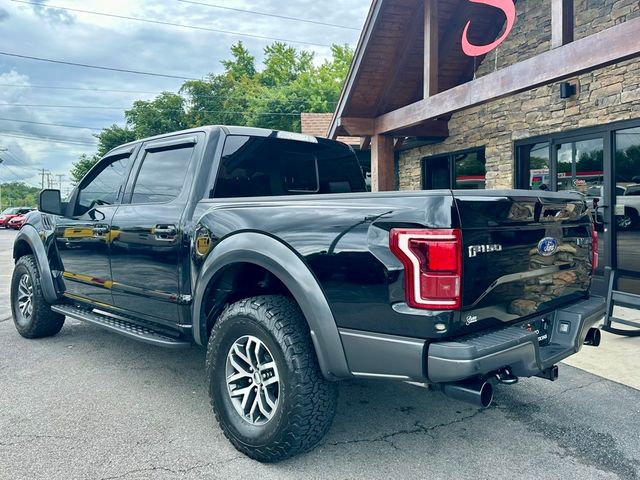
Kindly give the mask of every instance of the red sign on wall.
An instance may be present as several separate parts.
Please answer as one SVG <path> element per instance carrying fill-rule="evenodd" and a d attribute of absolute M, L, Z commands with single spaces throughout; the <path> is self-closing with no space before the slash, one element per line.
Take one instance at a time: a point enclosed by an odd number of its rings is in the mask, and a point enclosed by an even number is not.
<path fill-rule="evenodd" d="M 475 57 L 484 55 L 498 47 L 508 36 L 511 32 L 515 23 L 516 17 L 516 12 L 513 0 L 469 0 L 470 2 L 482 4 L 494 7 L 502 10 L 506 17 L 506 27 L 503 34 L 493 42 L 486 45 L 476 45 L 471 43 L 468 38 L 468 32 L 471 24 L 471 20 L 468 21 L 464 29 L 462 37 L 462 49 L 465 54 L 469 56 Z"/>

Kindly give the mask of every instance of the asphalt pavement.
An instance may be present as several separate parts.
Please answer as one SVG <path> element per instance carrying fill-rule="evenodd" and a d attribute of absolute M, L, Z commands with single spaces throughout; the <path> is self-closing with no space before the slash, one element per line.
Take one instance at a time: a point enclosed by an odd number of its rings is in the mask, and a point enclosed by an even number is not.
<path fill-rule="evenodd" d="M 494 404 L 484 412 L 424 389 L 401 383 L 352 381 L 341 383 L 338 412 L 329 435 L 315 451 L 275 465 L 262 465 L 239 454 L 224 438 L 210 411 L 204 376 L 204 350 L 197 348 L 176 352 L 138 343 L 88 325 L 68 320 L 59 336 L 33 342 L 20 338 L 8 316 L 8 282 L 12 266 L 10 250 L 13 234 L 0 229 L 0 479 L 161 479 L 240 478 L 273 479 L 368 478 L 537 479 L 640 478 L 640 391 L 566 365 L 560 366 L 560 379 L 553 383 L 539 379 L 527 379 L 512 387 L 498 386 Z"/>

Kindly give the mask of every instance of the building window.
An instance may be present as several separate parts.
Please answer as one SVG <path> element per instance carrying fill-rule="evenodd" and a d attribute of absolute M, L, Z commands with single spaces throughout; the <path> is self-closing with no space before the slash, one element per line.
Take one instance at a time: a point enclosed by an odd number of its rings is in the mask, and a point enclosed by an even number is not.
<path fill-rule="evenodd" d="M 518 147 L 517 152 L 519 173 L 518 177 L 519 181 L 518 187 L 522 189 L 543 189 L 541 190 L 550 189 L 550 142 L 541 142 Z"/>
<path fill-rule="evenodd" d="M 485 149 L 484 148 L 469 150 L 430 157 L 423 158 L 423 186 L 424 190 L 446 189 L 486 189 L 486 168 Z"/>
<path fill-rule="evenodd" d="M 586 193 L 589 188 L 601 185 L 604 180 L 604 142 L 601 134 L 595 134 L 594 138 L 574 139 L 561 136 L 554 137 L 549 140 L 520 145 L 516 149 L 517 160 L 516 165 L 516 186 L 521 189 L 538 190 L 569 191 L 579 191 Z"/>

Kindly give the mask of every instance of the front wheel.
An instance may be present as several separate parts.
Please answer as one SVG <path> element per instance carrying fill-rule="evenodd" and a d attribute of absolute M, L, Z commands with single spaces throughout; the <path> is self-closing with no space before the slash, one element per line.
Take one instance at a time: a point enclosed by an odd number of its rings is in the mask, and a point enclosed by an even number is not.
<path fill-rule="evenodd" d="M 12 277 L 11 290 L 11 303 L 13 320 L 17 330 L 21 336 L 31 339 L 55 336 L 61 329 L 65 320 L 64 316 L 52 311 L 42 292 L 40 274 L 35 259 L 31 254 L 20 258 L 16 264 Z"/>
<path fill-rule="evenodd" d="M 210 396 L 215 415 L 225 435 L 238 450 L 251 458 L 263 462 L 276 462 L 314 448 L 329 430 L 335 413 L 337 398 L 337 388 L 335 384 L 324 379 L 320 371 L 307 324 L 297 304 L 289 298 L 280 296 L 264 296 L 246 299 L 229 306 L 217 321 L 212 332 L 207 351 L 207 372 Z"/>

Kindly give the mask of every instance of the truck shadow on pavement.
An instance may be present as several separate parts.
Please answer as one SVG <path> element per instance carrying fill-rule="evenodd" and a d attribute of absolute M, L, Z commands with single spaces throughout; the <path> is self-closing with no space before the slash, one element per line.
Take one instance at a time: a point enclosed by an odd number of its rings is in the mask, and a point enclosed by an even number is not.
<path fill-rule="evenodd" d="M 250 465 L 261 478 L 405 478 L 409 477 L 486 478 L 512 477 L 515 472 L 526 472 L 526 477 L 567 478 L 602 476 L 605 472 L 615 478 L 640 479 L 639 418 L 628 415 L 640 402 L 640 392 L 563 365 L 558 383 L 529 378 L 512 387 L 497 387 L 494 405 L 482 411 L 434 392 L 401 383 L 374 381 L 347 381 L 340 384 L 339 408 L 330 433 L 316 450 L 276 465 L 261 465 L 239 454 L 227 443 L 210 410 L 204 371 L 205 350 L 200 348 L 172 351 L 135 342 L 97 328 L 69 320 L 59 335 L 51 339 L 31 342 L 17 336 L 10 321 L 0 324 L 0 347 L 5 352 L 0 375 L 0 402 L 4 407 L 0 419 L 0 455 L 6 449 L 13 477 L 56 478 L 54 467 L 41 458 L 15 452 L 11 449 L 28 441 L 56 457 L 70 478 L 194 478 L 206 475 L 234 477 Z"/>

